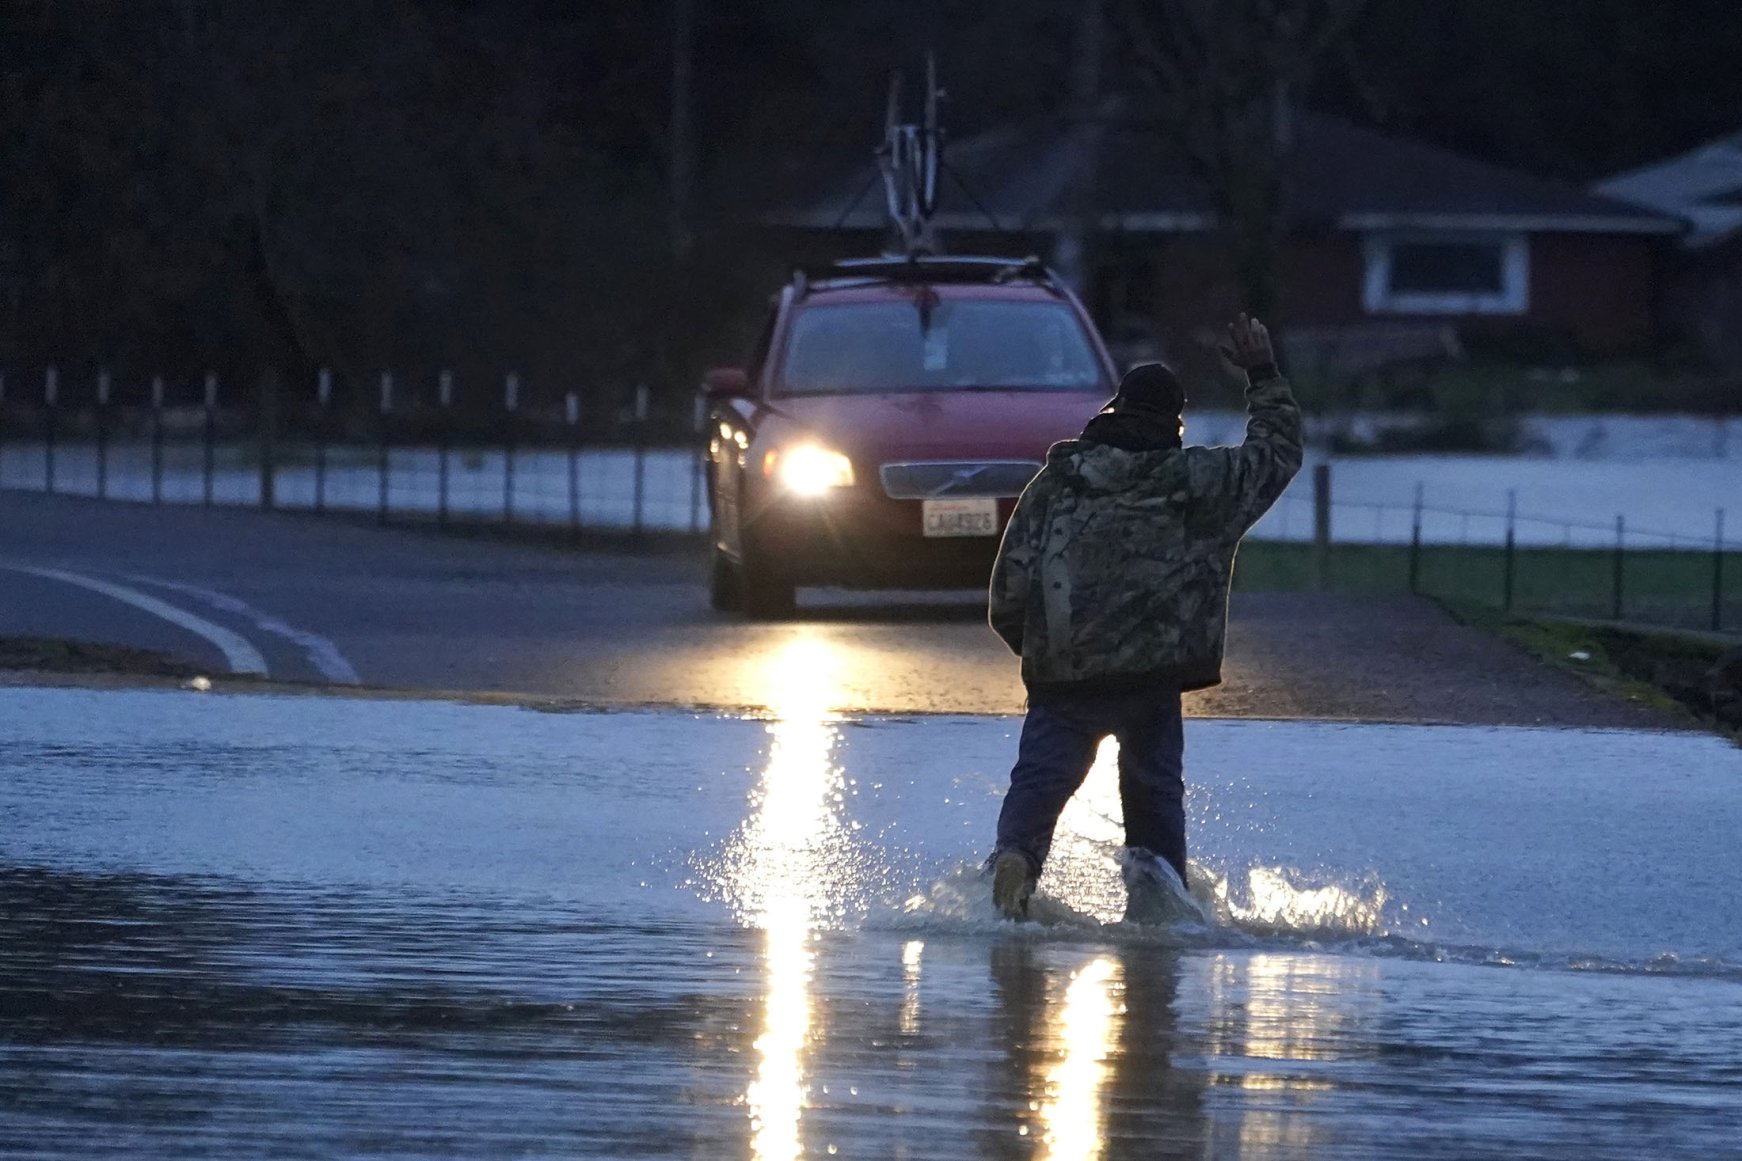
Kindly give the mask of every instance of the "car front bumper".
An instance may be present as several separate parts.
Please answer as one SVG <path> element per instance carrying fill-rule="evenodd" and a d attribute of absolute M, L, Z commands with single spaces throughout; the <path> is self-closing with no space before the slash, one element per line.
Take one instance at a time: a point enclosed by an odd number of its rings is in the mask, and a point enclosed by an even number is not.
<path fill-rule="evenodd" d="M 842 488 L 814 498 L 777 494 L 758 506 L 745 531 L 761 559 L 797 584 L 877 588 L 958 588 L 986 586 L 1005 525 L 1014 506 L 1014 499 L 998 499 L 997 535 L 929 537 L 924 534 L 921 500 L 894 500 L 864 490 Z"/>

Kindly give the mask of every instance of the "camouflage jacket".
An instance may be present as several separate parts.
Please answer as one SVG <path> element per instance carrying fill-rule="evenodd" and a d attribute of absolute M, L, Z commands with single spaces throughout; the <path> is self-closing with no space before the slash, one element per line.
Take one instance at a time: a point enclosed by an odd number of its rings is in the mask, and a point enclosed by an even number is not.
<path fill-rule="evenodd" d="M 1022 659 L 1022 675 L 1032 694 L 1170 686 L 1191 690 L 1220 683 L 1228 594 L 1236 550 L 1241 537 L 1278 498 L 1302 464 L 1301 413 L 1284 378 L 1275 376 L 1249 384 L 1246 441 L 1237 448 L 1178 447 L 1136 452 L 1082 440 L 1065 441 L 1051 448 L 1045 466 L 1024 491 L 1004 535 L 989 590 L 990 625 Z"/>

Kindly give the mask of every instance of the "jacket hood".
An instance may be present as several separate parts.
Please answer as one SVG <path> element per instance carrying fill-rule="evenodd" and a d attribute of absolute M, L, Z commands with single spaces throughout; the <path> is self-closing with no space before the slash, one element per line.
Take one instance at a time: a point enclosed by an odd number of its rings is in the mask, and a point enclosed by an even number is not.
<path fill-rule="evenodd" d="M 1047 463 L 1064 481 L 1071 490 L 1083 494 L 1110 494 L 1129 490 L 1140 486 L 1154 491 L 1172 476 L 1183 476 L 1185 460 L 1181 447 L 1172 447 L 1146 451 L 1129 451 L 1109 445 L 1076 439 L 1060 442 L 1049 449 Z"/>

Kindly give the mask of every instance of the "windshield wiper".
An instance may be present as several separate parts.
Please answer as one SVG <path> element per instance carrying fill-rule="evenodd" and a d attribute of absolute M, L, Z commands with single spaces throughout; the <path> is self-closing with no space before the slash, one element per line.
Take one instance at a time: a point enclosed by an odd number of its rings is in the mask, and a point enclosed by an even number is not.
<path fill-rule="evenodd" d="M 1034 383 L 1028 384 L 977 384 L 957 386 L 941 389 L 969 393 L 988 393 L 1003 392 L 1020 393 L 1042 391 L 1071 392 L 1081 392 L 1088 393 L 1098 389 L 1098 385 L 1073 385 L 1069 386 Z"/>

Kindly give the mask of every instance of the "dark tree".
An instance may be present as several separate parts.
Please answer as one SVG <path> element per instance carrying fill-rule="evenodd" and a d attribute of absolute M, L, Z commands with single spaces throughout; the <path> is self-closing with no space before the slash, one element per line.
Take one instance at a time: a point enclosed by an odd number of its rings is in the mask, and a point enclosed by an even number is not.
<path fill-rule="evenodd" d="M 1276 264 L 1284 229 L 1283 162 L 1291 147 L 1291 116 L 1312 88 L 1326 62 L 1343 50 L 1366 0 L 1126 0 L 1121 13 L 1141 85 L 1133 115 L 1172 141 L 1215 210 L 1219 233 L 1249 310 L 1268 319 L 1277 301 Z"/>

